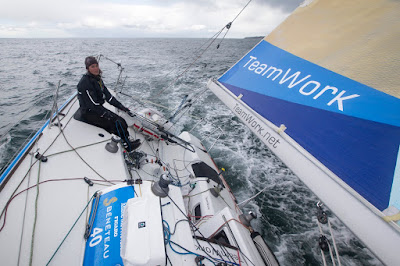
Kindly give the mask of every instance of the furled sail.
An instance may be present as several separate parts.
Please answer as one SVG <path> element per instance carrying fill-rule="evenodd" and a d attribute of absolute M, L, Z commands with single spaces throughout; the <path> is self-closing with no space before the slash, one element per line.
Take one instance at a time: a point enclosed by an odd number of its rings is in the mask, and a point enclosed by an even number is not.
<path fill-rule="evenodd" d="M 400 256 L 398 249 L 400 242 L 400 98 L 400 80 L 399 76 L 400 62 L 400 2 L 388 0 L 336 1 L 316 0 L 307 1 L 220 78 L 209 82 L 209 87 L 271 150 L 277 154 L 320 199 L 387 265 L 400 265 Z"/>

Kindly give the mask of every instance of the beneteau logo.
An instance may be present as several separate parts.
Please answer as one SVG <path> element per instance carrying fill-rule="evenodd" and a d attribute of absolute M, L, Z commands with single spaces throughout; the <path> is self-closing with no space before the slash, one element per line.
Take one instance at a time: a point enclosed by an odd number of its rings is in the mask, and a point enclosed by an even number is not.
<path fill-rule="evenodd" d="M 108 206 L 113 203 L 117 201 L 118 199 L 116 197 L 112 197 L 111 199 L 106 198 L 103 202 L 104 207 L 105 206 Z"/>
<path fill-rule="evenodd" d="M 340 93 L 338 88 L 329 85 L 321 86 L 321 83 L 315 80 L 311 80 L 311 75 L 303 75 L 300 71 L 294 72 L 290 67 L 285 71 L 282 69 L 277 68 L 273 66 L 268 66 L 267 64 L 257 61 L 257 57 L 251 55 L 250 58 L 243 67 L 250 71 L 267 79 L 278 82 L 281 85 L 287 86 L 290 89 L 297 87 L 300 94 L 311 97 L 315 100 L 319 99 L 322 95 L 326 96 L 326 95 L 330 96 L 326 105 L 330 106 L 336 102 L 338 110 L 343 111 L 343 102 L 361 96 L 357 94 L 346 95 L 346 91 L 341 89 Z"/>

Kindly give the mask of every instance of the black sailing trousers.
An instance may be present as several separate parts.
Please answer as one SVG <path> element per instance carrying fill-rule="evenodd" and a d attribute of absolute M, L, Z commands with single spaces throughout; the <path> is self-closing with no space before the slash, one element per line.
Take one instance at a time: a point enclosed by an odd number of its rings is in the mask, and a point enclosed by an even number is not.
<path fill-rule="evenodd" d="M 109 110 L 104 108 L 104 112 L 101 116 L 97 113 L 87 110 L 82 112 L 82 117 L 86 123 L 105 129 L 108 133 L 114 134 L 120 137 L 124 141 L 128 139 L 129 134 L 127 129 L 128 127 L 126 120 Z"/>

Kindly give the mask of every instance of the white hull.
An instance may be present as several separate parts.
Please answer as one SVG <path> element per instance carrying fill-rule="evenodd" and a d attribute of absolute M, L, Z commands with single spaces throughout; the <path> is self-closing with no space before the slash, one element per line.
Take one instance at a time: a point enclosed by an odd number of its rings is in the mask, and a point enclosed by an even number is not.
<path fill-rule="evenodd" d="M 181 146 L 164 140 L 151 139 L 148 134 L 143 135 L 140 131 L 133 132 L 134 126 L 130 127 L 131 134 L 144 142 L 138 150 L 147 156 L 138 169 L 133 168 L 129 172 L 120 143 L 118 153 L 110 153 L 105 148 L 106 143 L 110 141 L 110 134 L 100 128 L 75 120 L 73 116 L 79 106 L 76 97 L 72 99 L 60 112 L 60 118 L 62 133 L 57 126 L 46 127 L 27 153 L 20 157 L 3 181 L 0 202 L 1 209 L 5 210 L 8 200 L 14 196 L 7 209 L 4 228 L 0 233 L 0 238 L 2 265 L 82 265 L 88 252 L 88 245 L 102 247 L 104 259 L 109 256 L 109 247 L 106 235 L 113 231 L 115 235 L 126 234 L 121 225 L 117 225 L 119 217 L 113 217 L 116 224 L 111 223 L 103 228 L 91 228 L 90 244 L 86 243 L 84 235 L 93 205 L 91 199 L 95 192 L 101 190 L 104 195 L 108 191 L 127 186 L 125 181 L 129 179 L 142 180 L 132 185 L 136 193 L 133 204 L 129 209 L 137 210 L 138 215 L 131 216 L 156 221 L 152 224 L 161 234 L 161 239 L 150 231 L 139 238 L 134 225 L 123 238 L 127 245 L 124 253 L 125 265 L 144 265 L 161 260 L 161 265 L 196 265 L 195 258 L 202 254 L 205 258 L 202 262 L 206 265 L 212 265 L 209 258 L 244 265 L 263 265 L 263 261 L 250 236 L 250 231 L 238 221 L 241 213 L 227 184 L 223 180 L 224 188 L 218 197 L 213 196 L 210 190 L 218 184 L 206 177 L 196 176 L 191 166 L 196 163 L 203 162 L 215 171 L 220 172 L 198 139 L 188 133 L 181 133 L 180 138 L 188 142 L 195 153 Z M 182 183 L 182 188 L 170 185 L 169 197 L 160 198 L 151 192 L 151 186 L 161 175 L 169 172 Z M 225 232 L 229 243 L 233 248 L 218 245 L 205 240 L 222 228 Z M 176 231 L 169 239 L 174 245 L 166 243 L 162 234 L 166 224 Z M 163 243 L 162 248 L 165 252 L 164 256 L 159 257 L 148 251 L 156 247 L 156 243 Z M 184 221 L 188 215 L 194 215 L 195 209 L 200 203 L 201 217 L 191 218 L 191 223 Z M 47 156 L 48 162 L 42 162 L 33 157 L 37 151 Z M 86 264 L 102 265 L 108 261 L 98 262 L 86 257 Z M 129 117 L 125 117 L 130 125 L 138 122 Z M 84 181 L 85 176 L 95 184 L 90 186 Z M 153 216 L 157 208 L 162 211 L 157 214 L 163 221 Z M 193 234 L 193 224 L 200 229 Z M 198 255 L 181 255 L 189 251 Z M 135 247 L 134 252 L 130 253 L 131 247 Z M 222 255 L 228 251 L 232 255 Z M 3 212 L 1 222 L 5 217 Z"/>

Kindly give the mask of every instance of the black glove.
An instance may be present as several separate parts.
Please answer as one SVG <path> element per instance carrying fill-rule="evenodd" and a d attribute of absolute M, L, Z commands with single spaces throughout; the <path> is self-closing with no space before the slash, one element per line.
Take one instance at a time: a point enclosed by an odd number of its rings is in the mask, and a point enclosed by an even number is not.
<path fill-rule="evenodd" d="M 129 110 L 127 112 L 127 113 L 129 116 L 133 117 L 136 115 Z"/>
<path fill-rule="evenodd" d="M 122 109 L 121 110 L 128 113 L 129 111 L 130 113 L 130 110 L 124 106 L 122 104 L 121 107 L 118 109 Z"/>

